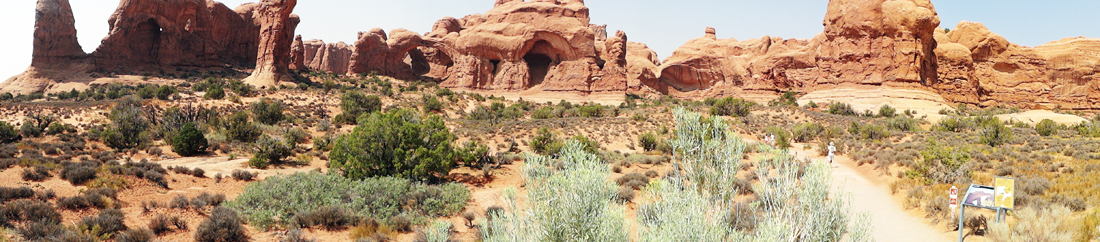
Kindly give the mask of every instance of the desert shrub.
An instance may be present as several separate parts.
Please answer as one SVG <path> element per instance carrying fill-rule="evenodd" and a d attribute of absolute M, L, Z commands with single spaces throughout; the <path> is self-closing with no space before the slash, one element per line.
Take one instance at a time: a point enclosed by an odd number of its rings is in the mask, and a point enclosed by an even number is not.
<path fill-rule="evenodd" d="M 557 118 L 554 114 L 554 108 L 550 106 L 545 106 L 535 110 L 532 114 L 532 118 L 535 119 L 544 119 Z"/>
<path fill-rule="evenodd" d="M 738 98 L 727 97 L 725 98 L 715 100 L 714 103 L 710 109 L 710 115 L 717 115 L 726 116 L 743 117 L 748 116 L 752 107 L 756 106 L 755 103 Z"/>
<path fill-rule="evenodd" d="M 772 126 L 774 127 L 769 127 L 765 129 L 767 135 L 775 135 L 775 147 L 782 148 L 787 148 L 791 147 L 790 140 L 791 134 L 787 131 L 781 128 Z"/>
<path fill-rule="evenodd" d="M 251 240 L 245 230 L 241 225 L 242 219 L 238 217 L 237 212 L 227 208 L 218 206 L 213 210 L 209 218 L 205 220 L 197 227 L 194 239 L 199 242 L 243 242 Z"/>
<path fill-rule="evenodd" d="M 100 135 L 104 143 L 111 148 L 118 149 L 140 148 L 152 141 L 148 132 L 151 126 L 150 120 L 146 117 L 145 112 L 140 101 L 130 97 L 119 101 L 112 109 L 109 116 L 111 123 Z"/>
<path fill-rule="evenodd" d="M 156 89 L 156 95 L 157 99 L 164 100 L 169 100 L 169 99 L 172 95 L 177 93 L 175 86 L 167 85 L 163 85 Z"/>
<path fill-rule="evenodd" d="M 616 201 L 621 203 L 625 203 L 629 202 L 634 199 L 634 198 L 636 194 L 635 189 L 625 186 L 619 188 L 619 190 L 616 195 Z"/>
<path fill-rule="evenodd" d="M 414 111 L 406 109 L 397 109 L 384 113 L 377 112 L 361 118 L 360 123 L 351 133 L 338 138 L 330 155 L 330 167 L 351 178 L 383 176 L 393 176 L 423 180 L 431 179 L 435 180 L 446 175 L 455 165 L 454 151 L 451 144 L 455 138 L 438 116 L 422 118 Z"/>
<path fill-rule="evenodd" d="M 225 98 L 226 94 L 223 86 L 221 85 L 212 85 L 204 89 L 205 90 L 204 99 L 211 100 L 219 100 Z"/>
<path fill-rule="evenodd" d="M 373 113 L 381 110 L 382 104 L 381 100 L 378 96 L 372 95 L 368 96 L 358 91 L 347 91 L 341 98 L 341 103 L 340 107 L 343 112 L 336 121 L 337 123 L 355 124 L 358 122 L 358 118 L 363 115 Z"/>
<path fill-rule="evenodd" d="M 1058 126 L 1060 125 L 1049 119 L 1044 119 L 1036 124 L 1034 128 L 1036 132 L 1042 136 L 1049 136 L 1058 132 L 1062 128 Z"/>
<path fill-rule="evenodd" d="M 15 200 L 34 197 L 35 193 L 31 188 L 25 187 L 12 188 L 10 187 L 0 187 L 0 203 L 12 200 Z"/>
<path fill-rule="evenodd" d="M 154 234 L 151 230 L 147 229 L 132 229 L 121 233 L 115 237 L 115 242 L 147 242 L 151 241 L 155 238 Z"/>
<path fill-rule="evenodd" d="M 964 147 L 959 147 L 948 145 L 932 140 L 921 150 L 922 161 L 915 167 L 905 173 L 909 178 L 919 179 L 923 181 L 926 185 L 934 182 L 943 183 L 963 183 L 969 181 L 972 172 L 968 165 L 972 160 L 969 150 Z"/>
<path fill-rule="evenodd" d="M 658 136 L 652 132 L 648 131 L 639 135 L 638 138 L 639 145 L 643 148 L 644 151 L 652 151 L 657 148 L 658 140 Z"/>
<path fill-rule="evenodd" d="M 647 170 L 645 173 L 646 176 L 652 178 L 656 178 L 660 175 L 654 170 Z"/>
<path fill-rule="evenodd" d="M 332 206 L 339 207 L 359 217 L 388 220 L 398 215 L 407 215 L 416 224 L 423 223 L 427 218 L 452 215 L 461 211 L 469 198 L 469 192 L 463 185 L 450 183 L 434 186 L 418 183 L 411 180 L 393 177 L 365 178 L 361 180 L 351 179 L 336 175 L 335 174 L 299 173 L 282 177 L 270 177 L 260 182 L 250 183 L 242 194 L 226 206 L 239 210 L 249 223 L 259 228 L 264 228 L 279 225 L 285 225 L 295 213 L 312 210 L 319 207 Z"/>
<path fill-rule="evenodd" d="M 787 91 L 779 97 L 769 102 L 769 106 L 778 107 L 788 106 L 791 107 L 798 107 L 797 101 L 797 97 L 796 96 L 800 93 L 789 91 Z"/>
<path fill-rule="evenodd" d="M 852 105 L 844 103 L 836 102 L 830 103 L 826 112 L 830 114 L 846 116 L 857 116 L 857 114 L 851 106 Z"/>
<path fill-rule="evenodd" d="M 433 223 L 425 228 L 418 228 L 413 242 L 451 242 L 457 240 L 452 240 L 452 232 L 453 226 L 450 221 L 442 220 Z"/>
<path fill-rule="evenodd" d="M 481 225 L 480 234 L 483 241 L 625 241 L 629 238 L 623 222 L 624 216 L 622 207 L 614 202 L 617 189 L 605 178 L 610 174 L 607 164 L 596 155 L 583 151 L 583 145 L 575 141 L 568 141 L 560 152 L 561 158 L 556 162 L 545 156 L 528 155 L 524 172 L 527 183 L 529 211 L 520 211 L 515 202 L 515 191 L 510 189 L 504 194 L 510 210 L 490 213 L 489 219 Z"/>
<path fill-rule="evenodd" d="M 4 121 L 0 121 L 0 143 L 6 144 L 7 143 L 11 143 L 17 141 L 21 139 L 21 137 L 18 132 L 15 130 L 14 126 Z"/>
<path fill-rule="evenodd" d="M 1039 209 L 1027 208 L 1021 209 L 1015 213 L 1016 223 L 994 223 L 989 225 L 989 230 L 988 237 L 995 241 L 1073 241 L 1079 226 L 1079 220 L 1074 218 L 1071 211 L 1065 207 L 1057 206 Z"/>
<path fill-rule="evenodd" d="M 536 135 L 529 143 L 532 150 L 540 154 L 549 155 L 556 154 L 560 149 L 563 143 L 555 137 L 555 136 L 547 127 L 542 127 L 537 131 Z"/>
<path fill-rule="evenodd" d="M 87 161 L 85 162 L 64 164 L 62 171 L 60 173 L 61 178 L 67 180 L 74 185 L 82 185 L 86 182 L 95 179 L 97 175 L 96 169 L 100 166 L 97 162 Z"/>
<path fill-rule="evenodd" d="M 578 107 L 578 111 L 581 117 L 588 118 L 598 117 L 602 117 L 605 108 L 603 105 L 591 103 L 589 103 Z"/>
<path fill-rule="evenodd" d="M 38 137 L 42 135 L 51 124 L 58 121 L 56 116 L 46 114 L 36 113 L 32 113 L 25 118 L 21 127 L 20 126 L 20 130 L 23 136 L 28 137 Z"/>
<path fill-rule="evenodd" d="M 184 196 L 182 194 L 178 194 L 172 198 L 168 204 L 169 209 L 170 208 L 179 209 L 187 209 L 190 207 L 190 203 L 188 199 Z"/>
<path fill-rule="evenodd" d="M 455 151 L 455 155 L 468 167 L 472 167 L 476 168 L 492 161 L 492 157 L 488 154 L 488 147 L 475 141 L 466 141 L 463 146 Z"/>
<path fill-rule="evenodd" d="M 128 229 L 124 222 L 125 216 L 121 210 L 117 209 L 106 209 L 101 211 L 96 217 L 83 217 L 78 225 L 79 229 L 98 237 L 107 237 L 118 232 Z"/>
<path fill-rule="evenodd" d="M 880 117 L 892 118 L 896 116 L 896 109 L 888 105 L 884 104 L 884 105 L 880 107 L 878 115 Z"/>
<path fill-rule="evenodd" d="M 261 130 L 256 125 L 249 121 L 248 113 L 243 112 L 236 112 L 228 117 L 224 122 L 226 137 L 232 140 L 240 141 L 245 143 L 249 143 L 253 142 L 262 135 Z"/>
<path fill-rule="evenodd" d="M 891 133 L 885 126 L 873 124 L 862 124 L 858 122 L 853 121 L 849 127 L 848 132 L 854 135 L 856 135 L 863 139 L 870 140 L 881 140 L 891 135 Z"/>
<path fill-rule="evenodd" d="M 979 135 L 981 143 L 994 147 L 1005 144 L 1006 143 L 1013 139 L 1013 134 L 1010 128 L 1001 123 L 999 119 L 995 117 L 990 120 L 982 123 L 982 128 Z"/>
<path fill-rule="evenodd" d="M 27 199 L 23 199 L 6 203 L 0 206 L 0 220 L 6 220 L 14 222 L 23 221 L 53 223 L 57 223 L 61 222 L 62 216 L 53 206 L 43 201 Z M 4 225 L 1 221 L 0 225 Z"/>
<path fill-rule="evenodd" d="M 649 178 L 641 173 L 633 172 L 621 177 L 615 180 L 620 186 L 628 187 L 634 189 L 640 189 L 649 183 Z"/>
<path fill-rule="evenodd" d="M 421 99 L 423 106 L 425 112 L 438 112 L 442 111 L 444 107 L 442 102 L 434 96 L 424 94 Z"/>
<path fill-rule="evenodd" d="M 729 223 L 730 228 L 736 231 L 749 232 L 756 228 L 758 221 L 763 220 L 760 215 L 758 209 L 754 208 L 752 205 L 745 202 L 737 202 L 730 211 L 726 222 Z"/>
<path fill-rule="evenodd" d="M 801 123 L 791 128 L 791 137 L 793 141 L 798 142 L 807 142 L 811 141 L 820 135 L 824 132 L 824 127 L 817 123 Z"/>
<path fill-rule="evenodd" d="M 176 215 L 169 216 L 162 214 L 158 214 L 149 222 L 147 227 L 155 234 L 159 235 L 176 230 L 187 230 L 186 221 L 182 220 Z"/>
<path fill-rule="evenodd" d="M 46 178 L 51 177 L 50 169 L 42 165 L 37 165 L 32 168 L 27 168 L 22 171 L 22 179 L 25 181 L 33 181 L 40 182 L 45 180 Z"/>
<path fill-rule="evenodd" d="M 249 159 L 248 163 L 250 167 L 261 169 L 266 169 L 268 165 L 276 165 L 283 164 L 283 159 L 291 155 L 292 151 L 285 143 L 269 136 L 264 135 L 254 145 L 255 152 L 252 158 Z"/>
<path fill-rule="evenodd" d="M 207 192 L 204 192 L 191 199 L 190 206 L 195 209 L 200 209 L 207 206 L 220 206 L 226 199 L 224 194 L 220 194 L 215 195 Z"/>
<path fill-rule="evenodd" d="M 251 181 L 253 178 L 253 173 L 241 170 L 233 170 L 231 174 L 232 177 L 237 180 L 244 181 Z"/>
<path fill-rule="evenodd" d="M 320 226 L 327 230 L 335 230 L 342 229 L 354 220 L 355 220 L 353 215 L 342 207 L 334 206 L 323 206 L 311 211 L 303 213 L 300 213 L 291 218 L 291 222 L 293 226 L 301 228 L 307 228 Z"/>
<path fill-rule="evenodd" d="M 18 233 L 23 236 L 23 238 L 29 241 L 50 241 L 61 240 L 73 236 L 71 232 L 67 230 L 57 222 L 33 221 L 18 229 Z M 80 241 L 87 241 L 85 240 L 77 240 Z"/>
<path fill-rule="evenodd" d="M 279 99 L 272 99 L 264 98 L 255 102 L 250 105 L 250 110 L 255 121 L 258 122 L 269 125 L 277 124 L 285 118 L 284 112 L 285 108 L 285 104 Z"/>
<path fill-rule="evenodd" d="M 287 140 L 288 144 L 300 144 L 305 143 L 307 139 L 311 138 L 310 134 L 305 130 L 301 128 L 288 129 L 284 137 Z"/>
<path fill-rule="evenodd" d="M 892 130 L 900 131 L 905 132 L 911 132 L 920 131 L 921 129 L 918 123 L 918 120 L 907 116 L 896 116 L 898 117 L 893 117 L 886 120 L 886 127 Z"/>
<path fill-rule="evenodd" d="M 172 145 L 173 151 L 182 156 L 190 156 L 204 152 L 208 146 L 208 141 L 200 130 L 197 129 L 195 123 L 187 123 L 182 127 L 177 135 L 173 139 Z"/>
<path fill-rule="evenodd" d="M 287 231 L 286 235 L 287 236 L 282 239 L 278 241 L 281 242 L 314 242 L 317 240 L 309 239 L 305 238 L 302 230 L 298 228 L 292 228 Z"/>

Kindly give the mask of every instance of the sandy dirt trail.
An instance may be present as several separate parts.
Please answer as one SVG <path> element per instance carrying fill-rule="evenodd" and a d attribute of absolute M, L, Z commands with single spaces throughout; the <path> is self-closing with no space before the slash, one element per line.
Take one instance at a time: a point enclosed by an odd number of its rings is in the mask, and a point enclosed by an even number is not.
<path fill-rule="evenodd" d="M 851 202 L 850 207 L 853 212 L 867 212 L 871 213 L 874 232 L 873 235 L 876 241 L 913 242 L 953 241 L 957 238 L 947 236 L 951 234 L 932 227 L 923 219 L 912 215 L 903 210 L 899 202 L 893 198 L 885 184 L 877 184 L 863 177 L 854 168 L 855 164 L 845 157 L 837 156 L 837 161 L 833 164 L 832 183 L 831 193 L 836 194 L 838 189 L 851 195 Z M 811 158 L 825 160 L 817 157 Z"/>

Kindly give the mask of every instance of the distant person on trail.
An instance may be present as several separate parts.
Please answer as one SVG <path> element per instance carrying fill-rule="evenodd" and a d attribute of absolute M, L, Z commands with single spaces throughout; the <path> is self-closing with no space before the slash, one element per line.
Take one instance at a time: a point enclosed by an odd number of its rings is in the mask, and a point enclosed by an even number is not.
<path fill-rule="evenodd" d="M 770 135 L 768 139 L 769 144 L 774 147 L 776 144 L 776 138 L 774 134 L 770 134 Z"/>
<path fill-rule="evenodd" d="M 836 147 L 835 147 L 833 142 L 830 142 L 829 146 L 827 147 L 828 151 L 828 157 L 830 164 L 832 164 L 834 160 L 835 156 Z"/>

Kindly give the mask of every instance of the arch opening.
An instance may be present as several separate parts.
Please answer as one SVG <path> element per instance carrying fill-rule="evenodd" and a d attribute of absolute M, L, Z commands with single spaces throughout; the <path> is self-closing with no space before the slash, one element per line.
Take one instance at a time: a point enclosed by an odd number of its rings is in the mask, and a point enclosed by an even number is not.
<path fill-rule="evenodd" d="M 157 64 L 159 61 L 159 51 L 162 33 L 163 29 L 160 25 L 156 23 L 155 19 L 150 19 L 137 25 L 135 36 L 134 47 L 135 58 L 144 63 L 153 64 Z"/>

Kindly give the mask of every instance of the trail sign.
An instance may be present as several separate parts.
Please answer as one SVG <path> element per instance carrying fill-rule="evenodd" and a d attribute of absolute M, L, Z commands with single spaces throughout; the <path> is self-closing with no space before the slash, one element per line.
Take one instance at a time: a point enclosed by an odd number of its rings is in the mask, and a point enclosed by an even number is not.
<path fill-rule="evenodd" d="M 958 191 L 957 187 L 953 186 L 952 186 L 949 191 L 949 197 L 950 203 L 949 205 L 953 211 L 958 205 Z"/>
<path fill-rule="evenodd" d="M 994 198 L 994 206 L 996 207 L 1008 209 L 1014 209 L 1014 194 L 1015 190 L 1014 183 L 1014 178 L 1000 177 L 996 177 L 994 180 L 995 195 Z"/>
<path fill-rule="evenodd" d="M 990 209 L 996 210 L 994 202 L 995 199 L 994 194 L 994 188 L 989 186 L 974 185 L 972 184 L 963 200 L 963 203 L 968 206 L 985 208 Z"/>

